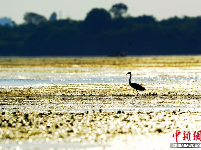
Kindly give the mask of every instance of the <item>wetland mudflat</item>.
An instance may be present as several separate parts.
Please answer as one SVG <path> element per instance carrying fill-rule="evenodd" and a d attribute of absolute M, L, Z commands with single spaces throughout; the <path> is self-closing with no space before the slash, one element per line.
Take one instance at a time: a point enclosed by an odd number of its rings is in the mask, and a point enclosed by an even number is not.
<path fill-rule="evenodd" d="M 201 56 L 177 56 L 153 57 L 133 57 L 117 58 L 99 57 L 95 58 L 89 57 L 69 57 L 53 58 L 49 57 L 33 58 L 0 58 L 0 120 L 0 149 L 26 149 L 30 148 L 35 149 L 40 149 L 41 147 L 48 149 L 53 148 L 60 149 L 64 148 L 79 149 L 142 149 L 142 147 L 148 149 L 169 149 L 173 140 L 172 135 L 176 130 L 187 131 L 191 131 L 200 130 L 201 112 L 200 96 L 201 76 Z M 129 76 L 125 76 L 128 71 L 131 71 L 133 75 L 133 81 L 142 84 L 147 90 L 143 92 L 135 92 L 128 84 L 128 80 Z"/>

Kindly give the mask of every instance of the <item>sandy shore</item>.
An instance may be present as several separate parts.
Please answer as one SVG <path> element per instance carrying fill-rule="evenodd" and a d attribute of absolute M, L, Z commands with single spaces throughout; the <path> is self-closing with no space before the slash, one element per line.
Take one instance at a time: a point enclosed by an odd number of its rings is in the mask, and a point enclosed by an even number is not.
<path fill-rule="evenodd" d="M 70 148 L 82 148 L 87 149 L 91 147 L 106 148 L 123 148 L 122 146 L 133 149 L 145 148 L 148 149 L 169 149 L 169 144 L 175 140 L 172 136 L 176 130 L 185 131 L 194 131 L 201 128 L 200 119 L 201 112 L 162 111 L 154 112 L 131 112 L 127 113 L 118 111 L 119 112 L 110 112 L 72 113 L 39 113 L 35 112 L 31 113 L 16 112 L 10 113 L 11 112 L 0 113 L 0 121 L 1 129 L 0 127 L 1 149 L 17 147 L 25 148 L 30 147 L 40 149 L 43 144 L 46 145 L 46 149 L 56 146 Z M 36 145 L 37 141 L 41 141 L 40 145 Z M 47 143 L 51 144 L 47 147 Z M 146 145 L 141 144 L 146 142 Z"/>
<path fill-rule="evenodd" d="M 132 93 L 129 86 L 125 85 L 109 84 L 84 85 L 80 84 L 71 84 L 69 85 L 57 85 L 42 87 L 33 87 L 29 89 L 25 88 L 16 87 L 8 89 L 6 88 L 1 90 L 0 134 L 0 141 L 1 149 L 10 149 L 14 148 L 28 149 L 26 148 L 41 149 L 42 144 L 47 149 L 54 147 L 77 149 L 88 149 L 92 148 L 99 149 L 123 149 L 123 147 L 130 149 L 139 149 L 143 147 L 146 149 L 170 149 L 170 142 L 176 142 L 172 136 L 176 130 L 193 132 L 201 128 L 200 120 L 201 122 L 200 100 L 200 96 L 196 90 L 187 93 L 176 91 L 172 92 L 168 90 L 160 90 L 156 93 L 151 89 L 145 92 L 136 93 Z M 41 145 L 36 144 L 40 141 Z M 146 145 L 143 144 L 145 141 Z"/>

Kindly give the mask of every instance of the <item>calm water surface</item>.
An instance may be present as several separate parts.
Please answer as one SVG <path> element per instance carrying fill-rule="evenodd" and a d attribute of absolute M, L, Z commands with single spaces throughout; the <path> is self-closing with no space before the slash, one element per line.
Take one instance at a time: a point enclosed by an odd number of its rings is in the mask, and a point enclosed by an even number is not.
<path fill-rule="evenodd" d="M 129 75 L 125 75 L 129 71 L 133 72 L 132 73 L 132 82 L 143 83 L 141 84 L 152 83 L 176 83 L 180 84 L 187 83 L 194 83 L 192 82 L 200 83 L 201 75 L 201 67 L 177 68 L 178 67 L 166 68 L 139 68 L 135 69 L 131 68 L 44 68 L 0 68 L 1 73 L 0 76 L 0 86 L 32 86 L 39 85 L 62 84 L 70 84 L 68 83 L 77 84 L 82 83 L 86 84 L 101 83 L 113 83 L 124 84 L 128 83 Z"/>

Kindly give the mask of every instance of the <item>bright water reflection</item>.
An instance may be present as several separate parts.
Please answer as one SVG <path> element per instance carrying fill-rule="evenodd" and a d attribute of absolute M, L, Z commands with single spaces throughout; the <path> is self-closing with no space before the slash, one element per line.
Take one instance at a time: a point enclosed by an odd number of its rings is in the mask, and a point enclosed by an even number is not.
<path fill-rule="evenodd" d="M 132 71 L 132 81 L 144 84 L 149 83 L 190 83 L 195 82 L 199 83 L 201 76 L 201 71 L 200 67 L 176 68 L 136 68 L 138 69 L 132 68 L 46 68 L 40 67 L 42 68 L 1 68 L 0 81 L 0 86 L 12 86 L 35 85 L 41 85 L 58 84 L 81 83 L 85 84 L 102 83 L 112 83 L 127 84 L 129 76 L 125 74 L 129 71 Z"/>

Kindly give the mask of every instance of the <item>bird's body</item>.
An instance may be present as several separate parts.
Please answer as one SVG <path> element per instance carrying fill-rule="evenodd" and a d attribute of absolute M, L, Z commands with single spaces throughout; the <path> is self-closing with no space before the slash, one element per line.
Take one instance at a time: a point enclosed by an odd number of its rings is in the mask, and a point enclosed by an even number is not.
<path fill-rule="evenodd" d="M 136 83 L 129 83 L 130 86 L 135 89 L 140 91 L 144 91 L 146 89 L 140 85 Z"/>
<path fill-rule="evenodd" d="M 144 91 L 146 89 L 140 85 L 136 83 L 131 83 L 131 75 L 132 77 L 131 72 L 126 73 L 129 74 L 130 74 L 129 83 L 130 86 L 135 89 L 140 91 Z"/>

